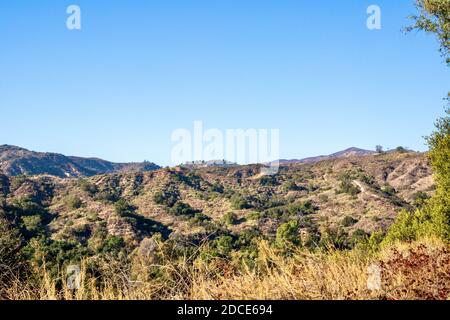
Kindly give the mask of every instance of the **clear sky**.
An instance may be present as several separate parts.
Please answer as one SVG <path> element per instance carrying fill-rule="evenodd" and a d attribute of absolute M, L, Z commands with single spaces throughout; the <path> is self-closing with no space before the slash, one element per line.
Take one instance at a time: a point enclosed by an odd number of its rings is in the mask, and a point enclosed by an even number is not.
<path fill-rule="evenodd" d="M 401 29 L 408 24 L 407 16 L 414 12 L 413 0 L 321 0 L 315 1 L 289 0 L 117 0 L 111 1 L 93 0 L 15 0 L 0 2 L 0 144 L 12 144 L 39 151 L 57 152 L 69 155 L 94 156 L 113 161 L 151 161 L 164 165 L 169 164 L 172 149 L 171 134 L 177 128 L 192 129 L 194 120 L 202 120 L 206 128 L 280 128 L 281 158 L 298 158 L 334 152 L 352 146 L 371 149 L 378 144 L 388 147 L 402 146 L 425 151 L 423 136 L 432 132 L 434 119 L 443 114 L 443 98 L 448 90 L 449 72 L 438 52 L 438 44 L 432 35 L 402 33 Z M 366 8 L 372 4 L 380 5 L 382 12 L 382 30 L 366 29 Z M 82 12 L 80 31 L 66 29 L 66 8 L 72 4 L 80 5 Z"/>

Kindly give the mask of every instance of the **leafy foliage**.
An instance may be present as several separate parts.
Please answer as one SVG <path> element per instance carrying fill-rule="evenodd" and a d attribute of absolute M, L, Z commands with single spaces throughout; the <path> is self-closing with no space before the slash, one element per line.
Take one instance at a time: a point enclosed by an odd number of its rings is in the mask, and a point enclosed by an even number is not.
<path fill-rule="evenodd" d="M 95 184 L 91 183 L 84 179 L 82 179 L 81 181 L 80 179 L 79 185 L 82 191 L 86 192 L 92 196 L 96 194 L 98 192 L 98 188 L 97 187 Z"/>
<path fill-rule="evenodd" d="M 358 221 L 358 220 L 350 216 L 345 216 L 341 223 L 341 225 L 344 227 L 349 227 L 357 223 Z"/>
<path fill-rule="evenodd" d="M 280 247 L 284 247 L 288 245 L 298 245 L 300 242 L 300 238 L 298 233 L 299 231 L 299 225 L 298 220 L 292 220 L 288 222 L 281 225 L 278 229 L 276 235 L 276 244 Z"/>
<path fill-rule="evenodd" d="M 315 211 L 318 209 L 314 206 L 313 202 L 308 200 L 303 202 L 292 204 L 287 207 L 287 211 L 292 215 L 307 215 L 315 213 Z"/>
<path fill-rule="evenodd" d="M 297 184 L 292 180 L 287 180 L 283 185 L 283 189 L 288 192 L 289 191 L 294 191 L 299 190 L 299 188 Z"/>
<path fill-rule="evenodd" d="M 231 205 L 233 209 L 238 210 L 248 209 L 252 207 L 245 197 L 236 195 L 238 196 L 233 196 L 231 199 Z"/>
<path fill-rule="evenodd" d="M 433 235 L 450 242 L 450 109 L 447 108 L 446 115 L 436 122 L 436 130 L 427 140 L 430 148 L 429 157 L 435 173 L 435 178 L 437 185 L 436 193 L 431 200 L 428 201 L 426 206 L 414 213 L 404 213 L 398 217 L 397 222 L 391 227 L 386 241 L 401 240 L 412 240 L 424 235 Z M 434 34 L 440 42 L 440 51 L 450 67 L 450 0 L 416 0 L 416 4 L 419 14 L 410 17 L 415 23 L 405 31 L 420 30 Z M 450 98 L 449 92 L 447 100 Z"/>
<path fill-rule="evenodd" d="M 132 215 L 134 211 L 135 210 L 133 206 L 130 205 L 127 201 L 123 199 L 119 199 L 114 205 L 115 212 L 120 216 L 124 217 Z"/>
<path fill-rule="evenodd" d="M 422 191 L 417 191 L 413 196 L 413 205 L 417 208 L 422 208 L 426 203 L 429 198 L 430 200 L 430 196 L 428 196 L 428 194 Z"/>
<path fill-rule="evenodd" d="M 13 229 L 0 210 L 0 284 L 8 285 L 9 282 L 13 276 L 17 277 L 17 275 L 21 273 L 23 268 L 25 265 L 23 257 L 21 253 L 22 240 L 18 231 Z M 3 286 L 0 285 L 0 294 Z"/>
<path fill-rule="evenodd" d="M 177 202 L 170 210 L 170 213 L 176 216 L 193 217 L 195 216 L 195 214 L 199 213 L 199 210 L 194 209 L 189 205 L 185 203 L 181 202 Z"/>
<path fill-rule="evenodd" d="M 277 177 L 274 175 L 263 175 L 265 176 L 261 177 L 259 181 L 262 186 L 275 186 L 279 185 L 278 180 L 277 182 Z"/>
<path fill-rule="evenodd" d="M 361 191 L 359 187 L 355 186 L 349 176 L 345 176 L 341 177 L 341 182 L 338 190 L 336 191 L 339 193 L 346 193 L 352 196 L 355 196 L 362 192 Z"/>
<path fill-rule="evenodd" d="M 161 205 L 165 205 L 168 207 L 172 207 L 176 204 L 180 197 L 179 192 L 174 188 L 169 188 L 165 190 L 157 192 L 154 194 L 153 199 L 155 203 Z"/>
<path fill-rule="evenodd" d="M 69 209 L 74 210 L 78 209 L 82 206 L 82 202 L 80 198 L 76 196 L 72 196 L 67 199 L 67 204 L 69 208 Z"/>
<path fill-rule="evenodd" d="M 412 213 L 404 211 L 398 216 L 396 221 L 391 227 L 384 242 L 389 243 L 395 241 L 411 241 L 426 236 L 436 236 L 446 241 L 450 241 L 450 120 L 449 111 L 447 111 L 447 115 L 436 123 L 437 130 L 428 138 L 430 149 L 429 155 L 431 163 L 435 173 L 435 178 L 437 185 L 436 193 L 422 208 Z"/>
<path fill-rule="evenodd" d="M 443 57 L 447 59 L 447 63 L 450 64 L 449 50 L 450 48 L 450 5 L 449 0 L 416 0 L 416 6 L 420 14 L 409 17 L 414 21 L 413 25 L 406 28 L 406 31 L 418 30 L 422 30 L 426 32 L 433 33 L 439 41 L 440 45 L 440 51 Z"/>
<path fill-rule="evenodd" d="M 224 215 L 223 220 L 226 224 L 230 225 L 234 225 L 238 223 L 238 219 L 236 215 L 233 212 L 229 212 Z"/>

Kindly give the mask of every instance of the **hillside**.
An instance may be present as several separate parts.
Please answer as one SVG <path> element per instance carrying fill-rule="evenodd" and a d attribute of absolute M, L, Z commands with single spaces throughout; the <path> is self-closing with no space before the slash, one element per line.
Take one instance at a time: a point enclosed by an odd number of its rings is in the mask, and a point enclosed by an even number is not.
<path fill-rule="evenodd" d="M 284 222 L 297 218 L 302 225 L 302 233 L 312 241 L 317 241 L 329 229 L 343 230 L 349 239 L 353 233 L 369 233 L 380 229 L 385 230 L 393 221 L 400 209 L 415 207 L 419 192 L 430 195 L 433 190 L 433 182 L 425 153 L 394 153 L 361 157 L 340 158 L 313 163 L 282 166 L 278 175 L 261 177 L 259 165 L 242 166 L 226 168 L 216 167 L 193 169 L 183 168 L 161 169 L 150 172 L 136 172 L 100 175 L 80 180 L 68 180 L 50 176 L 28 177 L 0 177 L 7 207 L 14 208 L 14 204 L 28 198 L 48 212 L 49 222 L 41 226 L 55 239 L 74 240 L 86 243 L 99 234 L 121 237 L 135 244 L 159 231 L 166 237 L 202 238 L 217 229 L 237 235 L 247 231 L 252 231 L 270 238 L 275 236 L 278 227 Z M 123 212 L 117 209 L 117 202 L 122 202 Z"/>
<path fill-rule="evenodd" d="M 0 287 L 0 299 L 227 299 L 285 299 L 420 298 L 445 299 L 450 293 L 448 282 L 448 249 L 439 242 L 418 243 L 404 248 L 386 248 L 375 255 L 366 239 L 379 239 L 377 234 L 385 232 L 401 210 L 417 208 L 435 191 L 427 154 L 407 152 L 337 158 L 309 163 L 294 163 L 282 166 L 275 176 L 261 176 L 261 165 L 192 168 L 180 167 L 160 169 L 148 172 L 129 172 L 99 175 L 77 179 L 65 179 L 49 175 L 9 177 L 0 173 L 0 254 L 7 269 L 0 266 L 0 283 L 9 283 Z M 67 278 L 64 267 L 75 264 L 81 267 L 85 290 L 73 291 L 61 286 L 60 279 Z M 383 291 L 367 290 L 367 269 L 377 262 L 383 275 Z M 13 272 L 24 272 L 30 279 L 24 281 L 8 277 Z M 295 247 L 285 246 L 290 240 Z M 33 287 L 37 278 L 41 285 Z M 419 287 L 413 284 L 420 278 Z M 397 279 L 403 279 L 400 287 Z"/>
<path fill-rule="evenodd" d="M 86 158 L 66 156 L 54 153 L 47 153 L 30 151 L 26 149 L 14 146 L 6 145 L 0 145 L 0 171 L 9 176 L 28 175 L 36 175 L 45 174 L 52 175 L 63 178 L 72 177 L 85 177 L 108 173 L 135 171 L 152 171 L 160 167 L 152 163 L 115 163 L 95 158 Z"/>
<path fill-rule="evenodd" d="M 353 147 L 328 155 L 324 155 L 312 157 L 301 159 L 292 159 L 288 160 L 284 159 L 279 160 L 280 164 L 301 163 L 311 163 L 339 158 L 347 158 L 352 157 L 372 155 L 376 153 L 375 151 L 366 150 L 354 147 Z"/>

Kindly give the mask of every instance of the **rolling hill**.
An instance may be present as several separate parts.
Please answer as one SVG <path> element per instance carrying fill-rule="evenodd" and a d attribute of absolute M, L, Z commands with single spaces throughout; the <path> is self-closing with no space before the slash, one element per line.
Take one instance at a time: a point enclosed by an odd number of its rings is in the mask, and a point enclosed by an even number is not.
<path fill-rule="evenodd" d="M 324 155 L 312 157 L 301 159 L 292 159 L 288 160 L 284 159 L 280 159 L 280 164 L 299 163 L 312 163 L 327 160 L 339 158 L 345 158 L 359 156 L 363 156 L 372 155 L 377 152 L 368 150 L 353 147 L 328 155 Z"/>
<path fill-rule="evenodd" d="M 100 174 L 121 172 L 138 171 L 150 171 L 161 168 L 155 164 L 147 162 L 137 163 L 115 163 L 96 158 L 86 158 L 67 156 L 61 154 L 44 152 L 36 152 L 15 146 L 5 145 L 0 145 L 0 171 L 8 176 L 29 175 L 38 175 L 45 174 L 65 178 L 89 177 Z"/>

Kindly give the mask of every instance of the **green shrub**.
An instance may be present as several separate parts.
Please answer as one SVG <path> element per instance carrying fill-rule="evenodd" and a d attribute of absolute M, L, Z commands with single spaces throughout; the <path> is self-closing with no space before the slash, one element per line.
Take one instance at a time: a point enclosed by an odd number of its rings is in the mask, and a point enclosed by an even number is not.
<path fill-rule="evenodd" d="M 254 228 L 250 229 L 243 230 L 241 233 L 240 232 L 235 242 L 235 247 L 240 248 L 254 247 L 256 244 L 255 240 L 259 239 L 261 237 L 261 233 L 258 229 Z"/>
<path fill-rule="evenodd" d="M 241 196 L 233 196 L 231 199 L 231 205 L 233 209 L 238 210 L 248 209 L 252 207 L 250 203 L 247 200 L 247 199 Z"/>
<path fill-rule="evenodd" d="M 369 235 L 363 230 L 362 229 L 358 229 L 353 232 L 349 241 L 351 246 L 354 247 L 358 245 L 359 243 L 366 242 L 368 238 Z"/>
<path fill-rule="evenodd" d="M 114 202 L 118 200 L 119 198 L 119 196 L 115 193 L 104 190 L 104 191 L 97 192 L 95 196 L 95 200 L 106 202 Z"/>
<path fill-rule="evenodd" d="M 275 175 L 263 175 L 265 176 L 261 177 L 259 181 L 260 185 L 265 186 L 276 186 L 279 184 Z"/>
<path fill-rule="evenodd" d="M 199 210 L 194 209 L 189 205 L 185 203 L 181 202 L 177 202 L 170 210 L 170 213 L 173 215 L 177 216 L 194 217 L 196 213 L 199 213 Z"/>
<path fill-rule="evenodd" d="M 98 218 L 98 214 L 94 212 L 88 212 L 86 216 L 88 220 L 88 221 L 93 222 L 95 222 Z"/>
<path fill-rule="evenodd" d="M 253 217 L 264 218 L 278 219 L 282 219 L 286 220 L 291 216 L 287 210 L 286 207 L 274 207 L 276 208 L 271 208 L 262 212 L 258 213 L 253 213 L 251 214 L 255 216 Z"/>
<path fill-rule="evenodd" d="M 283 185 L 283 190 L 286 192 L 291 191 L 295 191 L 299 189 L 297 185 L 294 180 L 288 180 L 290 181 L 286 181 Z"/>
<path fill-rule="evenodd" d="M 312 202 L 313 201 L 307 201 L 303 202 L 289 205 L 287 208 L 287 212 L 288 211 L 290 215 L 307 215 L 315 213 L 317 209 Z"/>
<path fill-rule="evenodd" d="M 79 185 L 82 191 L 86 192 L 91 195 L 95 195 L 98 191 L 98 189 L 96 185 L 84 179 L 79 182 Z"/>
<path fill-rule="evenodd" d="M 165 205 L 168 207 L 172 207 L 176 204 L 180 197 L 178 191 L 172 188 L 168 188 L 167 190 L 161 191 L 156 192 L 153 197 L 154 202 L 159 205 Z"/>
<path fill-rule="evenodd" d="M 375 179 L 371 176 L 365 175 L 366 174 L 361 174 L 359 177 L 360 180 L 366 184 L 372 186 L 374 186 L 376 183 Z"/>
<path fill-rule="evenodd" d="M 62 266 L 72 263 L 78 263 L 85 257 L 89 255 L 88 250 L 78 242 L 74 241 L 56 241 L 48 238 L 42 237 L 31 239 L 25 247 L 23 247 L 22 252 L 27 259 L 34 262 L 38 265 L 43 267 L 44 263 L 46 268 L 53 276 L 57 276 Z"/>
<path fill-rule="evenodd" d="M 313 202 L 308 200 L 303 202 L 282 206 L 270 208 L 262 212 L 256 212 L 252 214 L 250 218 L 257 219 L 264 218 L 268 218 L 275 219 L 283 221 L 288 221 L 294 217 L 309 215 L 315 213 L 318 209 L 313 203 Z"/>
<path fill-rule="evenodd" d="M 72 229 L 72 235 L 73 235 L 77 238 L 86 238 L 90 236 L 91 234 L 91 229 L 89 225 L 87 224 L 79 224 L 73 228 Z"/>
<path fill-rule="evenodd" d="M 409 212 L 404 209 L 397 217 L 395 222 L 391 225 L 385 238 L 383 243 L 391 243 L 397 241 L 412 241 L 416 239 L 419 225 L 414 213 Z"/>
<path fill-rule="evenodd" d="M 191 218 L 189 220 L 189 224 L 192 226 L 208 226 L 211 221 L 211 218 L 207 216 L 202 213 L 195 213 L 195 215 Z"/>
<path fill-rule="evenodd" d="M 24 265 L 23 258 L 21 253 L 22 239 L 17 229 L 14 229 L 4 217 L 0 210 L 0 285 L 0 296 L 2 296 L 2 291 L 4 287 L 9 285 L 9 281 L 16 279 L 21 272 Z"/>
<path fill-rule="evenodd" d="M 13 201 L 12 209 L 16 214 L 20 216 L 23 215 L 41 215 L 45 214 L 45 209 L 38 203 L 29 198 L 24 197 L 26 198 L 20 198 Z"/>
<path fill-rule="evenodd" d="M 161 205 L 165 204 L 165 198 L 164 193 L 159 191 L 154 194 L 153 199 L 156 204 Z"/>
<path fill-rule="evenodd" d="M 423 192 L 424 191 L 421 191 L 414 193 L 412 197 L 413 199 L 413 205 L 417 208 L 422 208 L 426 203 L 429 198 L 430 200 L 430 198 L 427 193 Z"/>
<path fill-rule="evenodd" d="M 345 216 L 347 217 L 344 217 L 341 223 L 342 226 L 344 227 L 348 227 L 352 226 L 358 222 L 358 220 L 353 218 L 354 217 L 349 216 Z"/>
<path fill-rule="evenodd" d="M 380 231 L 375 232 L 371 234 L 364 237 L 362 233 L 364 232 L 363 230 L 361 233 L 357 234 L 357 239 L 353 235 L 352 238 L 352 243 L 355 248 L 360 250 L 365 253 L 369 253 L 369 254 L 378 252 L 380 250 L 382 241 L 384 240 L 385 235 Z"/>
<path fill-rule="evenodd" d="M 220 183 L 216 182 L 210 187 L 209 191 L 218 193 L 222 194 L 224 192 L 224 188 Z"/>
<path fill-rule="evenodd" d="M 276 238 L 276 245 L 279 247 L 284 247 L 288 245 L 298 245 L 300 242 L 300 238 L 298 233 L 299 231 L 299 222 L 296 220 L 292 220 L 288 222 L 283 224 L 277 229 Z"/>
<path fill-rule="evenodd" d="M 121 237 L 113 236 L 109 236 L 106 240 L 102 247 L 99 250 L 99 252 L 106 253 L 116 253 L 116 254 L 122 250 L 125 246 L 125 242 L 123 238 Z"/>
<path fill-rule="evenodd" d="M 344 193 L 354 196 L 355 196 L 362 192 L 361 191 L 359 187 L 355 186 L 351 180 L 345 180 L 341 181 L 339 188 L 337 192 L 340 193 Z"/>
<path fill-rule="evenodd" d="M 397 191 L 393 187 L 389 185 L 386 185 L 381 188 L 381 190 L 387 195 L 392 196 L 396 195 Z"/>
<path fill-rule="evenodd" d="M 261 218 L 262 214 L 263 213 L 255 211 L 250 213 L 246 216 L 247 221 L 248 220 L 257 220 Z"/>
<path fill-rule="evenodd" d="M 339 228 L 340 229 L 328 229 L 323 232 L 322 231 L 321 237 L 319 243 L 319 247 L 323 248 L 324 249 L 336 249 L 340 250 L 347 249 L 349 248 L 348 241 L 348 235 L 343 230 Z"/>
<path fill-rule="evenodd" d="M 126 200 L 122 199 L 119 199 L 114 205 L 115 212 L 120 216 L 122 217 L 126 217 L 132 215 L 134 212 L 135 208 L 129 204 Z"/>
<path fill-rule="evenodd" d="M 69 209 L 74 210 L 81 208 L 82 204 L 83 204 L 80 198 L 76 196 L 72 196 L 67 199 L 67 207 L 68 205 Z"/>
<path fill-rule="evenodd" d="M 391 225 L 383 242 L 384 245 L 398 241 L 407 242 L 412 241 L 429 236 L 436 236 L 445 241 L 450 241 L 450 219 L 449 221 L 450 211 L 448 201 L 437 197 L 431 199 L 429 204 L 424 207 L 413 212 L 409 212 L 404 210 L 398 215 L 395 222 Z"/>
<path fill-rule="evenodd" d="M 221 256 L 228 256 L 233 249 L 233 238 L 230 236 L 220 236 L 220 237 L 216 239 L 214 244 L 218 254 Z"/>
<path fill-rule="evenodd" d="M 42 219 L 40 215 L 34 215 L 30 216 L 24 216 L 20 219 L 22 219 L 22 224 L 25 230 L 34 235 L 42 231 L 43 227 L 42 223 Z"/>
<path fill-rule="evenodd" d="M 230 225 L 234 225 L 238 223 L 238 219 L 236 215 L 233 212 L 229 212 L 224 215 L 223 220 L 226 224 Z"/>

